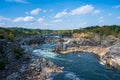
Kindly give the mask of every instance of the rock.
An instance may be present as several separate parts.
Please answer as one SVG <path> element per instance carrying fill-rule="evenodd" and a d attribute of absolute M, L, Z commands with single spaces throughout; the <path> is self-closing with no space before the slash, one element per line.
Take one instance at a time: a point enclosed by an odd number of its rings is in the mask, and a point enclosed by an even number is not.
<path fill-rule="evenodd" d="M 53 72 L 53 70 L 47 67 L 44 67 L 42 70 L 41 75 L 45 76 L 46 75 L 52 72 Z"/>
<path fill-rule="evenodd" d="M 120 42 L 120 40 L 117 38 L 111 35 L 107 36 L 103 36 L 105 37 L 101 40 L 101 45 L 107 47 L 113 46 L 114 45 Z"/>
<path fill-rule="evenodd" d="M 23 64 L 20 70 L 21 74 L 22 73 L 25 71 L 27 66 L 24 64 Z"/>
<path fill-rule="evenodd" d="M 29 64 L 27 69 L 26 70 L 22 75 L 20 78 L 21 79 L 37 80 L 44 80 L 50 76 L 53 72 L 62 72 L 62 70 L 54 65 L 51 61 L 48 61 L 43 58 L 32 57 L 31 63 Z"/>
<path fill-rule="evenodd" d="M 45 62 L 47 61 L 43 58 L 41 58 L 40 60 L 41 62 Z"/>
<path fill-rule="evenodd" d="M 118 43 L 114 45 L 109 47 L 109 52 L 100 59 L 102 61 L 99 61 L 105 65 L 107 65 L 114 68 L 119 68 L 120 66 L 120 43 Z"/>
<path fill-rule="evenodd" d="M 6 78 L 6 80 L 16 80 L 19 75 L 19 73 L 17 72 L 15 72 L 13 73 Z"/>
<path fill-rule="evenodd" d="M 12 42 L 6 39 L 2 39 L 2 41 L 0 38 L 0 61 L 4 60 L 6 63 L 10 63 L 15 61 L 22 56 L 23 53 L 24 55 L 24 50 L 22 48 L 18 43 L 14 42 Z"/>
<path fill-rule="evenodd" d="M 47 60 L 43 58 L 39 58 L 34 56 L 30 53 L 28 53 L 32 51 L 32 47 L 28 47 L 22 46 L 17 42 L 16 41 L 12 42 L 8 40 L 4 39 L 0 40 L 0 63 L 4 64 L 1 66 L 5 65 L 5 69 L 4 67 L 3 70 L 0 71 L 0 80 L 44 80 L 50 76 L 53 72 L 58 72 L 59 69 L 59 73 L 61 69 L 60 69 L 50 61 L 47 61 Z M 35 44 L 40 42 L 38 41 L 36 41 L 40 39 L 38 38 L 37 38 L 35 42 Z M 34 38 L 33 41 L 32 40 L 31 44 L 34 44 Z"/>

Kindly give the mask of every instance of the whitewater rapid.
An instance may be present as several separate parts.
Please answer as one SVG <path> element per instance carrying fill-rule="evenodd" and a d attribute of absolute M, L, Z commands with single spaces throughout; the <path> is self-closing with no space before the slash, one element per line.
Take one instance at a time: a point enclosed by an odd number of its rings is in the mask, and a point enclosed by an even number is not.
<path fill-rule="evenodd" d="M 45 44 L 37 48 L 33 49 L 33 50 L 32 54 L 37 56 L 40 57 L 44 58 L 51 61 L 57 65 L 57 66 L 65 68 L 63 69 L 63 73 L 58 74 L 56 73 L 52 74 L 48 79 L 45 80 L 119 80 L 120 78 L 120 70 L 115 70 L 107 68 L 104 66 L 99 64 L 97 56 L 93 55 L 95 54 L 89 53 L 80 53 L 82 52 L 67 54 L 60 54 L 52 52 L 52 48 L 56 45 L 54 44 Z"/>

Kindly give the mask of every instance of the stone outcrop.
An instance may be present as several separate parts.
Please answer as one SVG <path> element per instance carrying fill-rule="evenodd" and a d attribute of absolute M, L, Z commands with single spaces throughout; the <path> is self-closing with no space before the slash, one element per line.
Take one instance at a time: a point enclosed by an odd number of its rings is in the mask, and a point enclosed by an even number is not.
<path fill-rule="evenodd" d="M 3 70 L 0 71 L 0 79 L 3 80 L 45 80 L 54 72 L 61 73 L 62 71 L 62 70 L 51 62 L 43 58 L 39 58 L 31 55 L 26 54 L 26 55 L 17 61 L 13 63 L 12 63 L 9 65 L 7 65 L 7 68 Z"/>
<path fill-rule="evenodd" d="M 24 55 L 24 51 L 18 43 L 9 41 L 10 40 L 4 39 L 0 39 L 0 61 L 4 61 L 6 63 L 10 63 L 15 61 L 22 56 L 23 53 Z"/>
<path fill-rule="evenodd" d="M 90 46 L 79 46 L 81 47 L 76 47 L 68 48 L 65 50 L 60 50 L 59 53 L 65 54 L 75 52 L 88 52 L 93 53 L 99 56 L 100 57 L 101 57 L 107 53 L 108 51 L 109 53 L 109 49 L 107 48 L 100 47 Z"/>
<path fill-rule="evenodd" d="M 79 34 L 80 33 L 75 33 L 71 36 L 73 36 L 73 38 L 81 38 L 88 37 L 88 34 L 83 33 Z"/>
<path fill-rule="evenodd" d="M 101 42 L 101 46 L 108 47 L 112 46 L 118 43 L 120 43 L 120 39 L 115 37 L 111 35 L 107 36 L 103 36 L 105 37 L 99 42 Z"/>
<path fill-rule="evenodd" d="M 19 44 L 24 45 L 29 45 L 34 46 L 32 47 L 38 46 L 45 43 L 45 37 L 44 37 L 41 35 L 36 35 L 32 36 L 33 35 L 23 38 L 25 37 L 22 37 L 16 38 L 16 40 Z"/>
<path fill-rule="evenodd" d="M 109 52 L 103 56 L 100 60 L 100 63 L 106 65 L 116 68 L 119 68 L 120 66 L 120 43 L 118 43 L 114 45 L 109 47 Z"/>
<path fill-rule="evenodd" d="M 83 34 L 79 35 L 80 34 L 75 34 L 74 33 L 73 38 L 68 38 L 67 40 L 71 39 L 71 42 L 67 43 L 69 44 L 64 44 L 64 42 L 60 43 L 62 44 L 59 44 L 63 46 L 58 46 L 54 48 L 56 49 L 53 49 L 53 51 L 64 54 L 75 52 L 88 52 L 93 53 L 99 56 L 100 62 L 101 64 L 108 65 L 111 67 L 115 67 L 116 68 L 120 67 L 120 39 L 117 38 L 111 35 L 107 36 L 103 36 L 103 38 L 99 39 L 101 38 L 97 38 L 100 36 L 96 34 L 89 36 L 87 34 Z M 85 38 L 86 36 L 87 38 L 87 39 Z"/>
<path fill-rule="evenodd" d="M 17 78 L 24 80 L 22 79 L 29 80 L 44 80 L 50 76 L 53 72 L 58 72 L 59 73 L 63 71 L 51 62 L 46 60 L 43 58 L 40 59 L 36 57 L 32 57 L 30 64 L 28 66 L 21 76 Z"/>
<path fill-rule="evenodd" d="M 26 47 L 25 48 L 20 45 L 16 41 L 12 42 L 8 40 L 4 39 L 1 40 L 0 41 L 0 80 L 44 80 L 50 76 L 53 72 L 58 72 L 58 73 L 62 72 L 62 70 L 51 62 L 45 59 L 36 57 L 32 55 L 31 54 L 29 50 L 28 49 L 25 53 Z"/>

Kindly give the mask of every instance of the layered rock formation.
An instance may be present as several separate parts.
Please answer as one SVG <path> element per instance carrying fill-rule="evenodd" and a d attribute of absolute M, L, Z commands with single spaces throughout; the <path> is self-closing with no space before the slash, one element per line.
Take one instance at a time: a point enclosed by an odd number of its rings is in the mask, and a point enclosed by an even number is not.
<path fill-rule="evenodd" d="M 119 68 L 120 66 L 120 43 L 118 43 L 114 45 L 109 47 L 109 52 L 101 57 L 100 59 L 100 63 L 106 65 L 116 68 Z"/>
<path fill-rule="evenodd" d="M 85 52 L 90 52 L 95 54 L 99 56 L 100 60 L 100 63 L 106 65 L 110 65 L 108 66 L 116 68 L 120 67 L 120 39 L 113 36 L 112 35 L 108 36 L 102 36 L 102 38 L 100 38 L 100 36 L 96 34 L 73 34 L 73 38 L 68 38 L 67 40 L 71 39 L 71 41 L 69 43 L 65 44 L 63 43 L 65 42 L 62 42 L 60 47 L 58 46 L 59 47 L 54 47 L 56 48 L 52 51 L 58 52 L 64 54 L 74 52 L 80 52 L 78 51 Z"/>
<path fill-rule="evenodd" d="M 24 61 L 24 62 L 21 63 L 20 61 L 21 64 L 15 63 L 14 62 L 14 66 L 15 67 L 11 66 L 8 68 L 8 72 L 11 68 L 15 70 L 5 78 L 5 79 L 7 80 L 44 80 L 48 78 L 53 72 L 57 72 L 59 73 L 63 71 L 51 62 L 46 60 L 43 58 L 40 59 L 40 58 L 35 57 L 31 55 L 31 58 L 30 55 L 24 56 L 24 59 L 20 59 Z M 0 78 L 2 79 L 4 80 L 4 79 L 4 78 Z M 28 60 L 25 60 L 26 59 Z"/>
<path fill-rule="evenodd" d="M 24 45 L 29 45 L 34 46 L 32 47 L 38 46 L 45 43 L 45 37 L 44 37 L 41 35 L 33 35 L 35 36 L 22 37 L 20 37 L 16 38 L 16 40 L 19 44 Z"/>
<path fill-rule="evenodd" d="M 0 39 L 0 61 L 4 61 L 6 63 L 10 63 L 15 61 L 21 57 L 22 57 L 22 56 L 24 53 L 24 49 L 22 49 L 20 45 L 16 42 L 11 42 L 10 40 L 4 39 Z"/>
<path fill-rule="evenodd" d="M 93 53 L 99 56 L 100 57 L 101 57 L 107 53 L 108 51 L 109 53 L 109 49 L 107 48 L 100 47 L 90 46 L 79 46 L 81 47 L 76 47 L 68 48 L 65 50 L 60 50 L 59 52 L 63 54 L 65 54 L 75 52 L 88 52 Z"/>
<path fill-rule="evenodd" d="M 42 58 L 34 57 L 36 56 L 31 55 L 30 51 L 28 49 L 25 53 L 25 49 L 27 48 L 21 47 L 21 45 L 15 41 L 11 42 L 11 41 L 5 39 L 1 39 L 0 42 L 0 80 L 44 80 L 50 76 L 53 72 L 58 72 L 58 73 L 62 72 L 62 70 L 51 62 L 46 60 Z"/>

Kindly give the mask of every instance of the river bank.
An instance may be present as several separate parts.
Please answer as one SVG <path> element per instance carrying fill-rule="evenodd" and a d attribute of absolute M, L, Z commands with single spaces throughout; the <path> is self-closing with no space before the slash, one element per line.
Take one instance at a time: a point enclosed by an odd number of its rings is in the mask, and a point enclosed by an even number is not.
<path fill-rule="evenodd" d="M 119 73 L 120 75 L 120 70 L 118 69 L 111 68 L 103 65 L 99 64 L 99 60 L 98 56 L 94 55 L 96 54 L 85 52 L 74 52 L 66 54 L 55 53 L 50 50 L 52 50 L 52 46 L 56 46 L 53 44 L 43 44 L 41 47 L 43 48 L 36 48 L 33 50 L 33 54 L 39 57 L 41 57 L 51 61 L 55 64 L 62 67 L 60 68 L 63 68 L 63 72 L 59 74 L 54 74 L 50 76 L 47 80 L 112 80 L 116 79 L 114 80 L 119 80 L 120 76 Z"/>
<path fill-rule="evenodd" d="M 77 34 L 77 36 L 72 35 L 74 36 L 71 38 L 63 38 L 63 40 L 64 41 L 60 42 L 59 46 L 56 46 L 53 50 L 53 51 L 58 53 L 65 54 L 75 52 L 88 52 L 93 53 L 97 55 L 98 55 L 100 61 L 99 61 L 101 64 L 109 66 L 115 68 L 120 68 L 120 41 L 119 39 L 114 37 L 115 36 L 106 36 L 106 38 L 100 40 L 93 38 L 83 38 L 83 36 L 86 37 L 86 35 Z"/>
<path fill-rule="evenodd" d="M 27 46 L 22 46 L 16 41 L 12 41 L 4 39 L 0 39 L 0 79 L 3 80 L 44 80 L 48 78 L 51 74 L 55 72 L 60 73 L 62 72 L 62 70 L 50 61 L 46 60 L 47 59 L 37 57 L 31 54 L 32 53 L 31 50 L 32 52 L 32 47 L 25 45 Z M 37 42 L 36 44 L 38 44 Z"/>
<path fill-rule="evenodd" d="M 57 52 L 64 54 L 75 52 L 86 52 L 93 53 L 99 56 L 100 57 L 101 57 L 107 53 L 108 51 L 109 53 L 109 49 L 107 48 L 102 47 L 88 46 L 79 46 L 81 47 L 76 47 L 68 48 L 65 50 L 61 50 Z"/>

